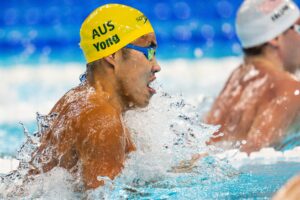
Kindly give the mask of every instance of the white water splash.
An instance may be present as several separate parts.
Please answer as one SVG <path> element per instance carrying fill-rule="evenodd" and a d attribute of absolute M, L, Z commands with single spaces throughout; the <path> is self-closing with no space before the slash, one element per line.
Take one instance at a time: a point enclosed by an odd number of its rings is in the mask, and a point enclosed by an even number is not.
<path fill-rule="evenodd" d="M 126 115 L 125 119 L 137 147 L 137 151 L 132 154 L 128 160 L 124 171 L 127 181 L 131 182 L 135 179 L 144 180 L 145 181 L 158 180 L 166 175 L 168 171 L 170 171 L 172 167 L 178 165 L 179 162 L 183 160 L 190 160 L 193 155 L 202 152 L 207 152 L 208 148 L 205 143 L 216 129 L 214 126 L 209 126 L 201 123 L 200 115 L 197 112 L 197 108 L 185 102 L 183 98 L 179 96 L 171 96 L 159 90 L 158 94 L 152 98 L 150 105 L 147 108 L 136 111 L 129 111 Z"/>
<path fill-rule="evenodd" d="M 193 106 L 185 101 L 181 96 L 171 96 L 163 92 L 160 88 L 158 94 L 154 96 L 150 104 L 147 108 L 130 111 L 125 115 L 125 124 L 128 126 L 138 150 L 130 154 L 126 162 L 122 173 L 113 181 L 107 180 L 105 186 L 93 191 L 89 191 L 87 198 L 93 199 L 95 196 L 101 198 L 111 197 L 114 186 L 118 186 L 122 189 L 128 187 L 138 187 L 157 182 L 174 178 L 179 175 L 172 171 L 172 167 L 180 165 L 180 161 L 190 160 L 194 154 L 201 152 L 209 152 L 210 150 L 205 143 L 216 129 L 216 127 L 206 125 L 201 123 L 201 118 L 197 111 L 197 107 Z M 64 185 L 62 192 L 69 199 L 69 195 L 78 196 L 75 191 L 72 181 L 76 180 L 63 170 L 58 168 L 48 173 L 33 177 L 32 181 L 26 181 L 26 170 L 23 170 L 26 166 L 30 169 L 30 165 L 26 165 L 26 161 L 31 160 L 25 154 L 31 155 L 32 151 L 20 151 L 21 155 L 19 160 L 23 163 L 23 168 L 18 174 L 18 178 L 13 178 L 5 180 L 2 184 L 6 191 L 10 191 L 6 196 L 10 196 L 12 191 L 22 188 L 21 196 L 28 199 L 35 198 L 52 198 L 53 192 L 48 190 L 55 185 Z M 200 172 L 204 173 L 207 179 L 207 174 L 212 174 L 221 178 L 226 176 L 226 171 L 220 170 L 221 165 L 216 162 L 212 164 L 206 163 L 205 170 L 202 168 L 193 170 L 192 168 L 187 171 L 189 173 L 199 174 Z M 35 146 L 30 143 L 26 142 L 22 149 L 30 149 L 25 146 Z M 217 173 L 207 173 L 212 171 L 216 172 L 215 169 L 219 169 Z M 48 117 L 42 116 L 44 120 Z M 56 191 L 60 191 L 58 186 Z M 60 179 L 56 180 L 58 176 Z"/>
<path fill-rule="evenodd" d="M 163 92 L 161 87 L 152 99 L 150 104 L 147 108 L 129 111 L 125 114 L 125 122 L 128 127 L 136 145 L 137 150 L 129 155 L 122 172 L 114 181 L 106 180 L 106 186 L 89 192 L 89 199 L 96 199 L 102 198 L 107 199 L 121 199 L 132 198 L 132 193 L 140 197 L 144 195 L 145 189 L 153 187 L 158 188 L 166 188 L 187 187 L 200 181 L 202 176 L 203 180 L 215 181 L 221 179 L 225 179 L 238 173 L 226 163 L 209 156 L 195 163 L 192 168 L 189 162 L 193 155 L 203 152 L 210 154 L 210 152 L 215 153 L 218 149 L 207 146 L 206 142 L 216 130 L 215 126 L 206 125 L 201 123 L 201 118 L 197 111 L 197 106 L 194 106 L 185 101 L 182 96 L 172 96 Z M 174 167 L 179 166 L 181 161 L 185 161 L 187 170 L 180 173 L 174 171 Z M 195 175 L 199 178 L 194 179 Z M 185 180 L 181 180 L 183 176 Z"/>

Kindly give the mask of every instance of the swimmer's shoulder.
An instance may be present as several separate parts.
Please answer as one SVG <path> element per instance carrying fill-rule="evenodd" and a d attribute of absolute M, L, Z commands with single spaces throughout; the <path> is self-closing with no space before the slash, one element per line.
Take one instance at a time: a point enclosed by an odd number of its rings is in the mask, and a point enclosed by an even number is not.
<path fill-rule="evenodd" d="M 226 97 L 230 97 L 237 98 L 241 95 L 242 95 L 244 91 L 250 91 L 255 90 L 257 94 L 257 91 L 265 91 L 271 84 L 272 79 L 268 73 L 268 72 L 253 64 L 244 64 L 246 63 L 242 64 L 234 70 L 229 78 L 226 83 L 222 91 L 222 98 Z M 260 87 L 257 86 L 260 85 Z"/>
<path fill-rule="evenodd" d="M 102 126 L 112 125 L 113 126 L 117 126 L 121 125 L 121 113 L 112 104 L 109 100 L 110 96 L 103 92 L 97 92 L 93 91 L 88 94 L 86 99 L 81 99 L 79 104 L 83 104 L 80 107 L 80 114 L 78 117 L 78 119 L 83 126 L 89 126 L 95 122 L 96 123 Z"/>
<path fill-rule="evenodd" d="M 255 81 L 260 81 L 263 79 L 269 79 L 269 75 L 267 71 L 262 67 L 258 64 L 254 62 L 255 63 L 243 63 L 232 72 L 226 84 L 226 85 L 231 86 L 235 88 L 239 86 L 246 87 L 250 84 L 251 84 Z"/>
<path fill-rule="evenodd" d="M 66 111 L 68 108 L 73 109 L 71 108 L 76 109 L 73 107 L 83 107 L 84 105 L 88 105 L 88 102 L 90 98 L 95 92 L 93 88 L 89 86 L 85 85 L 81 85 L 71 89 L 62 96 L 54 106 L 51 111 L 50 113 L 56 112 L 60 113 L 58 112 Z"/>
<path fill-rule="evenodd" d="M 56 104 L 51 111 L 51 113 L 58 113 L 58 120 L 68 121 L 68 122 L 73 124 L 72 127 L 81 129 L 84 125 L 87 129 L 91 124 L 96 123 L 102 126 L 108 121 L 112 121 L 109 123 L 112 125 L 121 123 L 120 114 L 109 102 L 106 94 L 100 92 L 96 92 L 94 88 L 90 86 L 86 85 L 82 85 L 74 88 L 67 92 Z"/>

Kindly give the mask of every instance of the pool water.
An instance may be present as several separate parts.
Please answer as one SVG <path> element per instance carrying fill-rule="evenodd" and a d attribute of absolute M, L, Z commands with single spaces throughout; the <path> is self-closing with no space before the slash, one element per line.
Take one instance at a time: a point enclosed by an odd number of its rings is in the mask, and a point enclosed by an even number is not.
<path fill-rule="evenodd" d="M 280 163 L 269 165 L 253 165 L 245 166 L 238 170 L 239 174 L 227 178 L 223 180 L 217 180 L 211 181 L 207 178 L 206 180 L 203 176 L 191 175 L 182 176 L 176 179 L 176 187 L 159 187 L 159 183 L 154 184 L 153 186 L 149 185 L 144 188 L 138 188 L 137 192 L 127 193 L 129 199 L 187 199 L 232 199 L 270 199 L 279 188 L 290 178 L 295 174 L 299 172 L 300 167 L 300 163 L 278 162 Z M 116 191 L 114 197 L 118 196 L 119 191 Z M 118 197 L 122 198 L 122 196 Z"/>
<path fill-rule="evenodd" d="M 198 173 L 185 174 L 141 186 L 127 186 L 115 184 L 114 189 L 106 193 L 108 199 L 180 199 L 184 200 L 195 199 L 221 199 L 219 200 L 228 199 L 270 199 L 279 188 L 290 178 L 299 172 L 300 167 L 300 163 L 292 162 L 277 162 L 279 163 L 264 165 L 260 164 L 256 165 L 248 165 L 236 170 L 231 169 L 230 173 L 223 172 L 223 176 L 218 175 L 218 179 L 214 174 L 206 175 L 200 172 Z M 91 197 L 96 198 L 104 194 L 96 190 Z M 211 170 L 212 174 L 215 170 Z M 207 168 L 202 170 L 207 171 Z"/>

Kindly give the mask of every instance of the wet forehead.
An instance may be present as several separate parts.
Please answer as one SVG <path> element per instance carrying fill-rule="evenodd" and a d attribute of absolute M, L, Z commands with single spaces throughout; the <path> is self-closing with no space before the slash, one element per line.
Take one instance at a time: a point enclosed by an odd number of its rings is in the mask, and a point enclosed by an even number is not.
<path fill-rule="evenodd" d="M 139 46 L 146 46 L 144 47 L 148 46 L 153 45 L 157 46 L 157 43 L 156 38 L 154 33 L 150 33 L 145 35 L 137 39 L 133 42 L 132 43 Z"/>

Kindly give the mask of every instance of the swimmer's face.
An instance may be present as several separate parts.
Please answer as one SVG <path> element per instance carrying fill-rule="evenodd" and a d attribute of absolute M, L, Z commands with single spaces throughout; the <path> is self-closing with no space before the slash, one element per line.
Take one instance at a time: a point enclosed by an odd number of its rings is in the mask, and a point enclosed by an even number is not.
<path fill-rule="evenodd" d="M 289 71 L 293 72 L 298 69 L 300 69 L 300 33 L 295 30 L 293 25 L 292 27 L 285 32 L 280 36 L 278 38 L 279 45 L 278 47 L 279 49 L 279 53 L 285 67 Z M 294 24 L 300 25 L 300 17 L 297 22 Z"/>
<path fill-rule="evenodd" d="M 121 51 L 117 52 L 120 54 L 121 53 L 122 55 L 118 57 L 117 62 L 116 73 L 117 79 L 119 83 L 122 96 L 126 104 L 130 106 L 144 107 L 148 105 L 151 97 L 156 91 L 149 84 L 156 79 L 155 73 L 160 71 L 161 68 L 157 62 L 155 55 L 151 60 L 148 60 L 145 55 L 141 52 L 134 49 L 126 48 Z M 147 47 L 154 46 L 156 49 L 157 43 L 154 33 L 150 33 L 139 38 L 130 44 L 141 47 Z"/>

